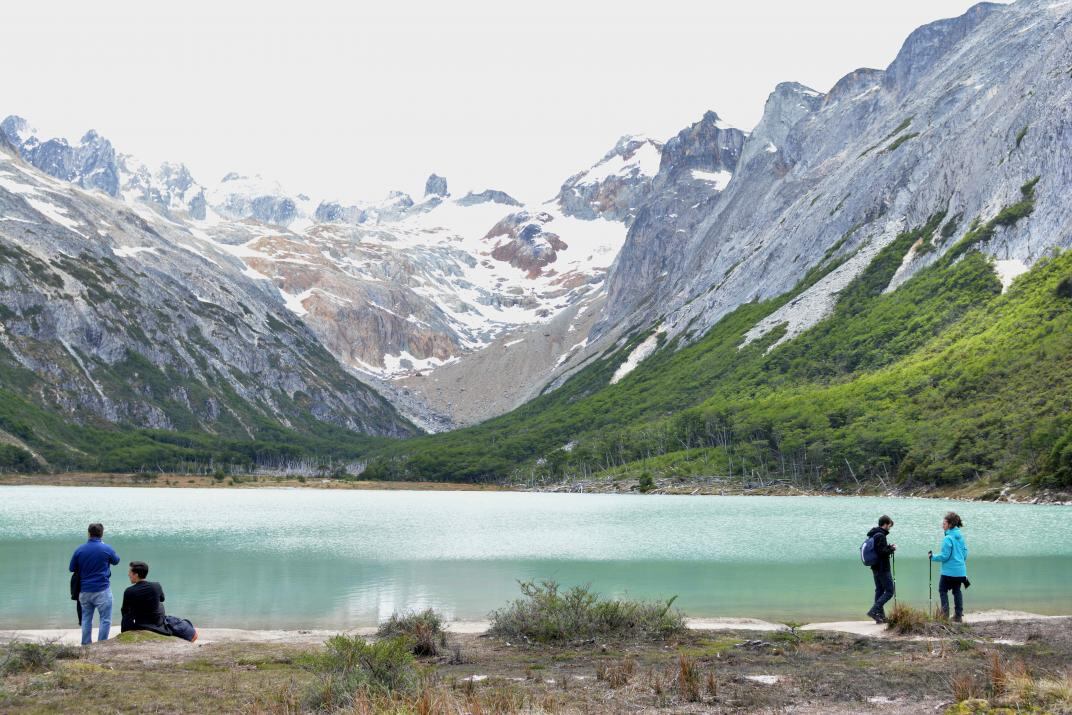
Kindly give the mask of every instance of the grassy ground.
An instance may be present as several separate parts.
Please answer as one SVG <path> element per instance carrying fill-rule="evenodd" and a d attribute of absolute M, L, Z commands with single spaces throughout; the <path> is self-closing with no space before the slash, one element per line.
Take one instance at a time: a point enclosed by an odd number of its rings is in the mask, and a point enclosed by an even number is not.
<path fill-rule="evenodd" d="M 1067 682 L 1072 655 L 1072 619 L 967 624 L 940 639 L 874 638 L 819 632 L 691 631 L 664 641 L 617 640 L 553 645 L 523 645 L 485 636 L 452 634 L 440 654 L 417 659 L 421 689 L 409 698 L 384 698 L 361 701 L 345 712 L 544 713 L 700 712 L 915 713 L 956 707 L 963 712 L 985 712 L 988 706 L 1006 705 L 1020 712 L 1072 712 L 1072 700 L 1064 699 L 1058 684 Z M 179 640 L 150 637 L 92 646 L 79 658 L 58 660 L 46 669 L 8 673 L 0 684 L 0 712 L 9 713 L 149 712 L 154 713 L 302 713 L 303 696 L 316 681 L 315 649 L 272 643 L 188 644 Z"/>

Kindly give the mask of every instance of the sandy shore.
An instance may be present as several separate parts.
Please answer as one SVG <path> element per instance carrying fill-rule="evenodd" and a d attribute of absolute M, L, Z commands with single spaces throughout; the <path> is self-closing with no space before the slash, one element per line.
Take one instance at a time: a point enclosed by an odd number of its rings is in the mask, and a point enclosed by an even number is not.
<path fill-rule="evenodd" d="M 318 629 L 268 629 L 264 630 L 213 628 L 198 629 L 198 644 L 223 643 L 275 643 L 299 645 L 312 645 L 321 643 L 331 636 L 340 633 L 351 635 L 374 636 L 376 627 L 360 627 L 342 630 Z M 750 618 L 691 618 L 686 621 L 689 629 L 700 631 L 746 631 L 767 632 L 788 630 L 784 624 Z M 811 623 L 801 626 L 799 630 L 835 632 L 880 638 L 891 637 L 885 626 L 869 621 L 833 621 Z M 0 631 L 0 643 L 16 640 L 46 640 L 79 645 L 81 637 L 80 629 L 15 629 Z M 989 610 L 964 615 L 967 623 L 1057 619 L 1065 616 L 1047 616 L 1025 612 L 1005 610 Z M 458 621 L 446 624 L 445 631 L 455 634 L 481 635 L 490 627 L 489 621 Z M 120 632 L 118 625 L 113 625 L 109 638 L 115 638 Z"/>

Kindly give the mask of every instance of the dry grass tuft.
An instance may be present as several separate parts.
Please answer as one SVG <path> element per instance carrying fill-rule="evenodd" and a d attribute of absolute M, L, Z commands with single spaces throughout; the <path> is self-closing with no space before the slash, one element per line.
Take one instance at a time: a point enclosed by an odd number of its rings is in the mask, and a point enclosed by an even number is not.
<path fill-rule="evenodd" d="M 950 687 L 954 700 L 958 702 L 975 699 L 979 697 L 982 693 L 976 681 L 975 677 L 967 673 L 961 673 L 953 676 L 950 680 Z"/>
<path fill-rule="evenodd" d="M 681 697 L 688 702 L 699 702 L 701 698 L 701 679 L 699 667 L 694 659 L 684 654 L 680 654 L 678 660 L 677 685 Z"/>
<path fill-rule="evenodd" d="M 616 689 L 624 686 L 628 684 L 636 672 L 636 660 L 630 656 L 628 656 L 619 663 L 615 664 L 601 663 L 597 664 L 597 668 L 596 675 L 597 679 L 607 683 L 609 687 Z"/>
<path fill-rule="evenodd" d="M 887 628 L 903 635 L 923 632 L 930 619 L 925 611 L 917 609 L 902 603 L 897 603 L 887 617 Z"/>

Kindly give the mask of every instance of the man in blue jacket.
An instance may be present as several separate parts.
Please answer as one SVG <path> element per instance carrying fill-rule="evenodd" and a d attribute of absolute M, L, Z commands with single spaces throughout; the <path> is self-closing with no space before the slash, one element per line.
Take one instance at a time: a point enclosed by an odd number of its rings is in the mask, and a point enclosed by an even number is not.
<path fill-rule="evenodd" d="M 82 608 L 82 645 L 91 644 L 93 614 L 95 610 L 99 613 L 100 623 L 98 633 L 98 641 L 108 640 L 111 625 L 112 595 L 110 588 L 111 565 L 119 564 L 120 558 L 113 548 L 102 541 L 104 530 L 100 523 L 91 523 L 88 528 L 88 540 L 74 551 L 69 566 L 70 572 L 79 574 L 81 582 L 78 600 Z"/>

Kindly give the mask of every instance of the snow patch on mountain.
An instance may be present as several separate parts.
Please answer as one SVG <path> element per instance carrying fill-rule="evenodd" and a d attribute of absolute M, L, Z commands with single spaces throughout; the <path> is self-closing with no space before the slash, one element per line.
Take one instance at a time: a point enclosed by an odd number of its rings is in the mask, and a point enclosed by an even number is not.
<path fill-rule="evenodd" d="M 724 190 L 732 177 L 732 172 L 724 170 L 712 172 L 693 169 L 691 173 L 693 179 L 708 182 L 713 184 L 714 188 L 720 191 Z"/>
<path fill-rule="evenodd" d="M 635 175 L 654 176 L 658 171 L 661 158 L 660 147 L 655 143 L 645 138 L 631 137 L 623 137 L 622 142 L 636 141 L 640 144 L 629 153 L 623 153 L 615 152 L 607 156 L 591 168 L 576 176 L 576 184 L 589 184 L 601 182 L 613 176 L 620 177 Z"/>

